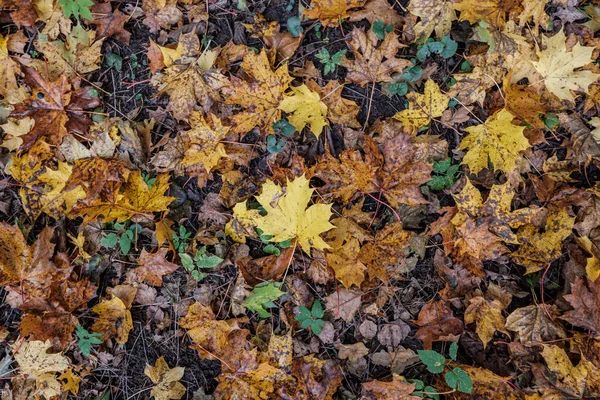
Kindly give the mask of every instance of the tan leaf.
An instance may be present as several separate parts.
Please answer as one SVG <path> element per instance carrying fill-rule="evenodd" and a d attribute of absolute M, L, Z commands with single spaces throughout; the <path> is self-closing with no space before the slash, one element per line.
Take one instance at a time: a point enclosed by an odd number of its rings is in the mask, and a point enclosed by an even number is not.
<path fill-rule="evenodd" d="M 476 323 L 476 333 L 483 343 L 484 349 L 493 337 L 496 331 L 505 332 L 508 336 L 508 332 L 504 329 L 505 323 L 505 319 L 502 313 L 504 307 L 499 301 L 495 300 L 490 301 L 480 296 L 470 299 L 470 303 L 465 312 L 464 320 L 466 324 Z"/>
<path fill-rule="evenodd" d="M 517 309 L 508 316 L 506 320 L 506 328 L 510 330 L 518 333 L 517 338 L 519 342 L 523 343 L 549 341 L 567 337 L 565 331 L 559 323 L 554 320 L 558 315 L 558 310 L 556 306 L 552 305 L 531 305 Z M 552 316 L 552 319 L 548 316 Z"/>
<path fill-rule="evenodd" d="M 150 393 L 157 400 L 179 400 L 184 396 L 186 389 L 179 381 L 184 375 L 185 368 L 181 367 L 169 368 L 169 367 L 163 356 L 157 359 L 154 366 L 147 365 L 144 369 L 144 374 L 151 380 L 154 385 Z"/>

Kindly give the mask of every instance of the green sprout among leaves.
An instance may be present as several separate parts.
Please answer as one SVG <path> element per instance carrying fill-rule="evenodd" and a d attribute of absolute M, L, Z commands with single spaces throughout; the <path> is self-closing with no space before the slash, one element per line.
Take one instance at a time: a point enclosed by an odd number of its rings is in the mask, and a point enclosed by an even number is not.
<path fill-rule="evenodd" d="M 141 225 L 135 224 L 131 224 L 123 233 L 119 234 L 112 232 L 106 236 L 101 239 L 101 244 L 109 248 L 114 248 L 118 242 L 120 250 L 123 255 L 127 255 L 130 251 L 131 247 L 137 240 L 137 238 L 142 229 Z M 127 223 L 120 223 L 116 222 L 113 226 L 114 230 L 120 231 L 124 229 Z"/>
<path fill-rule="evenodd" d="M 444 159 L 446 160 L 436 161 L 433 165 L 433 171 L 435 174 L 430 181 L 427 182 L 427 186 L 432 190 L 439 191 L 452 186 L 456 181 L 458 179 L 457 175 L 459 171 L 459 164 L 452 165 L 452 161 L 451 158 Z"/>
<path fill-rule="evenodd" d="M 315 56 L 324 66 L 324 74 L 326 75 L 330 73 L 335 71 L 337 66 L 340 66 L 341 64 L 342 57 L 346 54 L 347 50 L 341 50 L 337 52 L 332 55 L 330 53 L 327 49 L 323 47 Z"/>
<path fill-rule="evenodd" d="M 322 319 L 324 315 L 323 307 L 319 300 L 315 300 L 310 311 L 307 307 L 301 306 L 299 308 L 299 312 L 295 315 L 295 319 L 300 322 L 303 329 L 310 327 L 314 334 L 319 335 L 324 327 L 324 323 Z"/>
<path fill-rule="evenodd" d="M 187 253 L 178 253 L 182 262 L 183 267 L 190 272 L 193 279 L 199 281 L 206 277 L 207 273 L 203 272 L 202 270 L 215 268 L 216 267 L 223 262 L 223 259 L 215 255 L 212 255 L 208 253 L 205 246 L 204 246 L 198 250 L 198 251 L 193 258 Z"/>
<path fill-rule="evenodd" d="M 59 2 L 62 7 L 62 11 L 66 18 L 73 16 L 78 20 L 80 16 L 92 22 L 93 17 L 89 8 L 94 5 L 93 1 L 89 0 L 61 0 Z"/>
<path fill-rule="evenodd" d="M 173 245 L 177 253 L 184 253 L 187 240 L 191 237 L 192 233 L 187 231 L 184 225 L 180 225 L 178 233 L 174 232 L 172 235 L 173 241 Z"/>
<path fill-rule="evenodd" d="M 372 26 L 372 30 L 376 37 L 381 40 L 384 40 L 385 38 L 386 33 L 389 33 L 393 31 L 393 26 L 391 25 L 386 25 L 383 21 L 379 20 L 377 20 L 373 22 Z"/>
<path fill-rule="evenodd" d="M 257 312 L 260 318 L 269 318 L 272 314 L 267 309 L 276 307 L 274 302 L 286 293 L 280 290 L 282 283 L 280 282 L 264 282 L 255 286 L 251 295 L 245 298 L 244 304 L 248 310 Z"/>
<path fill-rule="evenodd" d="M 473 388 L 473 384 L 471 379 L 467 373 L 461 368 L 457 367 L 452 368 L 446 364 L 447 360 L 443 355 L 433 350 L 418 350 L 417 353 L 421 362 L 425 365 L 428 371 L 433 374 L 440 374 L 446 370 L 444 377 L 446 384 L 451 388 L 463 393 L 471 393 Z M 456 361 L 458 346 L 455 342 L 450 345 L 449 355 L 452 361 Z M 432 388 L 424 388 L 423 392 L 430 393 L 436 391 Z M 419 391 L 413 394 L 419 395 Z M 427 395 L 433 397 L 431 394 Z"/>
<path fill-rule="evenodd" d="M 81 326 L 81 325 L 77 325 L 76 330 L 76 334 L 78 338 L 78 345 L 80 349 L 82 354 L 89 358 L 90 354 L 92 345 L 97 345 L 103 343 L 102 339 L 101 341 L 102 334 L 98 333 L 91 333 Z"/>
<path fill-rule="evenodd" d="M 437 54 L 446 59 L 452 57 L 456 52 L 458 48 L 457 42 L 451 39 L 448 35 L 444 35 L 440 41 L 434 41 L 433 39 L 429 38 L 427 42 L 418 50 L 416 54 L 416 58 L 420 61 L 424 61 L 433 54 Z"/>

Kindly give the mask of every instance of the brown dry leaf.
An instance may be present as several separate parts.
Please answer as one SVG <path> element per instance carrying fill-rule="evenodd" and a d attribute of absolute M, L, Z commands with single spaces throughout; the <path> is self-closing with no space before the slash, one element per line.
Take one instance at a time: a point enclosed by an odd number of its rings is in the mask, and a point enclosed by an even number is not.
<path fill-rule="evenodd" d="M 347 322 L 351 322 L 362 304 L 361 301 L 362 292 L 358 290 L 351 290 L 342 288 L 335 292 L 325 298 L 326 306 L 326 310 L 332 313 L 334 318 L 337 319 L 341 318 Z"/>
<path fill-rule="evenodd" d="M 53 228 L 47 227 L 42 230 L 34 244 L 29 246 L 23 234 L 17 225 L 12 226 L 2 222 L 0 226 L 0 286 L 15 285 L 25 299 L 38 297 L 45 298 L 49 295 L 50 286 L 55 282 L 65 280 L 72 268 L 64 268 L 59 259 L 53 259 L 55 245 L 51 242 L 54 232 Z"/>
<path fill-rule="evenodd" d="M 473 24 L 478 23 L 480 19 L 485 21 L 500 28 L 502 28 L 506 22 L 506 14 L 512 7 L 516 5 L 517 1 L 513 0 L 504 1 L 502 0 L 485 0 L 481 1 L 475 0 L 459 0 L 454 5 L 454 9 L 460 12 L 460 21 L 466 20 Z"/>
<path fill-rule="evenodd" d="M 117 191 L 107 194 L 106 198 L 99 197 L 88 204 L 81 202 L 73 209 L 68 213 L 71 217 L 84 216 L 84 224 L 95 221 L 102 214 L 104 222 L 117 221 L 122 222 L 133 218 L 142 216 L 151 217 L 150 213 L 155 212 L 166 211 L 169 205 L 175 198 L 163 195 L 169 189 L 169 175 L 158 175 L 155 182 L 150 189 L 142 176 L 140 170 L 129 174 L 123 193 Z"/>
<path fill-rule="evenodd" d="M 157 33 L 160 27 L 161 28 L 169 30 L 171 26 L 177 24 L 183 18 L 183 14 L 177 7 L 177 0 L 147 0 L 141 5 L 145 15 L 143 22 L 149 29 L 153 33 Z"/>
<path fill-rule="evenodd" d="M 244 134 L 257 126 L 267 133 L 273 133 L 272 125 L 281 118 L 281 112 L 278 107 L 284 98 L 284 92 L 289 88 L 289 84 L 292 80 L 288 72 L 287 63 L 283 65 L 273 72 L 265 50 L 258 54 L 252 53 L 245 55 L 241 67 L 247 74 L 250 80 L 243 80 L 234 75 L 231 79 L 231 83 L 222 89 L 226 97 L 226 103 L 240 106 L 244 111 L 238 112 L 230 118 L 232 125 L 232 132 Z"/>
<path fill-rule="evenodd" d="M 338 357 L 343 360 L 347 359 L 351 362 L 355 362 L 359 359 L 365 356 L 369 353 L 369 349 L 361 342 L 353 344 L 343 344 L 339 343 L 335 345 L 338 352 Z"/>
<path fill-rule="evenodd" d="M 180 266 L 166 260 L 166 256 L 169 249 L 165 248 L 161 248 L 155 253 L 150 253 L 143 249 L 137 261 L 140 266 L 130 271 L 138 282 L 145 282 L 153 286 L 162 286 L 163 281 L 162 277 L 175 271 Z"/>
<path fill-rule="evenodd" d="M 415 390 L 415 384 L 408 382 L 402 377 L 393 373 L 391 382 L 375 380 L 366 383 L 362 383 L 363 393 L 365 399 L 390 400 L 418 400 L 422 398 L 412 394 Z"/>
<path fill-rule="evenodd" d="M 463 331 L 463 322 L 454 316 L 452 310 L 446 301 L 431 301 L 423 306 L 420 310 L 417 321 L 414 322 L 419 327 L 416 333 L 416 337 L 422 341 L 425 349 L 431 349 L 433 341 L 457 341 L 459 336 Z"/>
<path fill-rule="evenodd" d="M 565 313 L 561 318 L 575 326 L 597 332 L 600 331 L 600 280 L 593 281 L 587 278 L 587 288 L 582 279 L 577 277 L 575 283 L 571 283 L 571 294 L 564 296 L 574 309 Z"/>
<path fill-rule="evenodd" d="M 318 19 L 326 27 L 337 27 L 339 24 L 341 19 L 345 19 L 351 15 L 350 9 L 361 7 L 364 4 L 366 0 L 315 0 L 311 2 L 311 9 L 304 10 L 304 15 L 310 19 Z"/>
<path fill-rule="evenodd" d="M 26 76 L 26 82 L 32 89 L 31 97 L 27 99 L 21 104 L 16 105 L 10 116 L 22 118 L 29 117 L 35 120 L 34 126 L 27 134 L 22 136 L 23 143 L 19 150 L 29 150 L 37 140 L 43 139 L 49 144 L 57 147 L 61 145 L 63 137 L 70 131 L 84 134 L 90 121 L 81 110 L 93 108 L 101 104 L 98 96 L 92 96 L 91 87 L 83 87 L 71 92 L 71 85 L 64 74 L 54 82 L 44 79 L 39 72 L 31 68 L 25 68 Z"/>
<path fill-rule="evenodd" d="M 224 140 L 228 133 L 229 128 L 222 125 L 221 120 L 213 114 L 209 114 L 206 119 L 198 112 L 193 112 L 189 117 L 191 129 L 181 133 L 184 149 L 185 149 L 181 163 L 185 172 L 189 175 L 197 175 L 203 178 L 199 180 L 199 186 L 204 186 L 200 183 L 208 178 L 205 176 L 210 173 L 217 165 L 220 159 L 226 156 L 225 146 L 219 141 Z"/>
<path fill-rule="evenodd" d="M 151 380 L 154 385 L 150 393 L 157 400 L 180 400 L 184 395 L 186 390 L 184 386 L 179 382 L 183 376 L 186 368 L 180 367 L 169 368 L 169 367 L 163 356 L 157 359 L 154 366 L 147 365 L 144 369 L 144 374 Z"/>
<path fill-rule="evenodd" d="M 102 333 L 104 342 L 113 337 L 118 344 L 125 344 L 128 339 L 130 330 L 134 327 L 131 314 L 124 303 L 120 298 L 116 296 L 110 300 L 106 299 L 91 309 L 98 314 L 98 318 L 91 328 L 93 332 Z"/>
<path fill-rule="evenodd" d="M 506 328 L 517 333 L 516 339 L 521 343 L 550 341 L 567 337 L 567 334 L 560 324 L 554 320 L 558 315 L 558 308 L 554 305 L 532 305 L 524 307 L 518 308 L 507 317 L 506 322 Z M 548 315 L 552 315 L 552 320 Z"/>
<path fill-rule="evenodd" d="M 566 209 L 562 209 L 557 212 L 551 213 L 548 217 L 543 234 L 539 232 L 537 227 L 530 224 L 526 225 L 519 229 L 518 236 L 521 247 L 516 251 L 511 253 L 511 257 L 516 263 L 526 267 L 526 274 L 537 272 L 557 258 L 561 256 L 562 245 L 565 239 L 571 235 L 575 218 L 570 216 Z"/>
<path fill-rule="evenodd" d="M 354 60 L 350 60 L 344 56 L 342 60 L 342 65 L 348 69 L 348 74 L 346 79 L 352 82 L 363 86 L 369 83 L 374 84 L 378 82 L 388 82 L 392 80 L 392 74 L 401 72 L 411 64 L 408 60 L 395 57 L 398 50 L 403 47 L 398 40 L 398 36 L 393 32 L 386 34 L 384 40 L 377 46 L 378 39 L 373 35 L 367 35 L 361 28 L 354 28 L 350 34 L 350 40 L 348 44 L 354 55 Z"/>
<path fill-rule="evenodd" d="M 91 8 L 94 18 L 93 23 L 96 24 L 96 35 L 98 39 L 102 39 L 106 37 L 112 36 L 128 45 L 132 34 L 123 27 L 130 17 L 118 10 L 118 8 L 113 11 L 110 1 L 106 3 L 96 3 Z"/>
<path fill-rule="evenodd" d="M 445 0 L 413 0 L 408 5 L 408 9 L 410 13 L 420 18 L 420 20 L 414 27 L 415 39 L 428 39 L 434 31 L 438 39 L 450 31 L 452 23 L 456 18 L 456 13 L 453 7 L 453 2 Z"/>
<path fill-rule="evenodd" d="M 497 300 L 486 300 L 484 297 L 478 296 L 470 299 L 470 303 L 465 311 L 464 320 L 465 324 L 476 323 L 476 332 L 478 336 L 483 343 L 484 349 L 493 337 L 496 331 L 502 332 L 509 336 L 508 332 L 504 329 L 505 323 L 505 319 L 502 313 L 504 306 Z"/>
<path fill-rule="evenodd" d="M 349 21 L 354 22 L 360 21 L 366 19 L 372 24 L 377 20 L 381 21 L 386 25 L 390 25 L 396 28 L 400 28 L 404 22 L 404 18 L 398 13 L 394 9 L 386 0 L 370 0 L 364 5 L 362 10 L 353 11 L 350 17 Z"/>

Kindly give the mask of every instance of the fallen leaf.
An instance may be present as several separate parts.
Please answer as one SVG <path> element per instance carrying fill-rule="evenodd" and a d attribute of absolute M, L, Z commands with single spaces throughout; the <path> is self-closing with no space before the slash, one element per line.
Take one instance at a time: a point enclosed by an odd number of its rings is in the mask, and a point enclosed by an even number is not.
<path fill-rule="evenodd" d="M 265 51 L 263 50 L 259 54 L 251 53 L 245 56 L 241 65 L 251 79 L 243 80 L 235 76 L 231 77 L 231 83 L 222 89 L 226 97 L 226 103 L 240 106 L 244 110 L 231 117 L 232 131 L 236 133 L 245 133 L 257 126 L 268 133 L 273 133 L 272 125 L 280 119 L 281 113 L 279 106 L 285 97 L 284 92 L 289 88 L 289 84 L 292 80 L 288 73 L 287 63 L 273 71 L 271 67 Z"/>
<path fill-rule="evenodd" d="M 146 365 L 144 369 L 144 374 L 151 380 L 154 385 L 150 393 L 157 400 L 180 400 L 184 395 L 186 390 L 184 386 L 179 382 L 183 376 L 186 368 L 181 367 L 169 368 L 169 367 L 163 356 L 162 356 L 156 360 L 154 366 Z"/>
<path fill-rule="evenodd" d="M 446 301 L 431 301 L 423 306 L 419 313 L 417 321 L 414 322 L 419 327 L 416 333 L 416 337 L 423 342 L 424 349 L 431 349 L 433 341 L 457 341 L 458 337 L 463 331 L 463 324 L 458 318 L 454 317 L 452 310 Z"/>
<path fill-rule="evenodd" d="M 568 396 L 577 397 L 581 397 L 587 394 L 595 395 L 599 394 L 593 389 L 597 389 L 597 379 L 600 370 L 596 367 L 582 355 L 582 359 L 577 366 L 573 365 L 566 353 L 563 349 L 555 345 L 550 345 L 544 344 L 543 349 L 541 354 L 545 361 L 549 369 L 555 376 L 555 385 Z"/>
<path fill-rule="evenodd" d="M 336 344 L 336 348 L 338 351 L 338 357 L 343 360 L 348 360 L 351 362 L 355 362 L 359 359 L 365 356 L 369 353 L 369 349 L 361 342 L 353 344 Z"/>
<path fill-rule="evenodd" d="M 412 394 L 415 390 L 415 384 L 408 382 L 402 377 L 393 373 L 391 382 L 375 380 L 368 382 L 362 384 L 363 392 L 366 399 L 373 398 L 373 399 L 390 400 L 417 400 L 422 398 Z"/>
<path fill-rule="evenodd" d="M 394 10 L 394 8 L 385 0 L 368 0 L 361 10 L 353 11 L 348 21 L 355 22 L 367 19 L 372 24 L 376 21 L 381 21 L 386 25 L 390 25 L 396 28 L 400 28 L 404 22 L 404 18 Z"/>
<path fill-rule="evenodd" d="M 356 119 L 359 112 L 360 108 L 354 101 L 342 97 L 342 94 L 344 85 L 338 81 L 332 80 L 328 82 L 326 86 L 322 88 L 313 80 L 309 79 L 306 83 L 308 88 L 318 93 L 322 101 L 327 107 L 327 117 L 332 123 L 353 128 L 359 128 L 361 125 Z"/>
<path fill-rule="evenodd" d="M 335 319 L 341 318 L 347 322 L 351 322 L 361 305 L 361 298 L 362 292 L 358 290 L 350 290 L 342 288 L 325 298 L 326 304 L 326 310 L 332 313 Z"/>
<path fill-rule="evenodd" d="M 128 45 L 130 40 L 131 35 L 132 34 L 125 29 L 124 24 L 129 20 L 129 16 L 121 12 L 118 8 L 112 11 L 112 7 L 110 2 L 106 3 L 96 3 L 91 8 L 94 18 L 93 23 L 96 24 L 96 34 L 98 39 L 112 36 Z"/>
<path fill-rule="evenodd" d="M 575 283 L 571 284 L 571 294 L 564 296 L 566 300 L 570 303 L 574 310 L 566 312 L 561 318 L 567 321 L 573 325 L 579 327 L 593 331 L 600 331 L 600 281 L 595 281 L 587 280 L 587 288 L 582 279 L 576 278 Z"/>
<path fill-rule="evenodd" d="M 305 10 L 303 12 L 307 19 L 318 19 L 326 27 L 337 27 L 342 19 L 348 18 L 351 14 L 350 10 L 362 6 L 366 0 L 315 0 L 311 2 L 311 9 Z"/>
<path fill-rule="evenodd" d="M 526 274 L 537 272 L 557 258 L 561 256 L 561 250 L 564 240 L 571 235 L 575 218 L 570 216 L 566 208 L 550 214 L 546 222 L 545 228 L 543 233 L 539 232 L 537 227 L 531 224 L 523 226 L 518 232 L 518 237 L 521 247 L 516 251 L 511 253 L 511 257 L 516 263 L 526 267 Z"/>
<path fill-rule="evenodd" d="M 0 64 L 2 67 L 0 74 L 0 95 L 11 104 L 16 104 L 22 101 L 19 91 L 19 87 L 17 83 L 17 76 L 22 76 L 19 64 L 10 57 L 7 47 L 9 37 L 0 36 Z"/>
<path fill-rule="evenodd" d="M 309 180 L 302 176 L 287 182 L 286 192 L 278 185 L 268 180 L 263 186 L 262 194 L 256 197 L 257 201 L 261 204 L 267 213 L 264 217 L 255 210 L 246 211 L 246 206 L 240 202 L 234 209 L 234 220 L 227 224 L 230 228 L 226 228 L 228 233 L 234 232 L 238 236 L 244 236 L 249 226 L 255 226 L 261 229 L 264 234 L 273 236 L 270 241 L 278 243 L 291 239 L 297 239 L 303 251 L 310 252 L 310 248 L 324 249 L 329 247 L 319 235 L 335 227 L 328 221 L 332 214 L 330 210 L 331 205 L 317 204 L 307 207 L 314 190 L 309 187 Z"/>
<path fill-rule="evenodd" d="M 7 136 L 0 145 L 1 146 L 6 148 L 10 151 L 15 151 L 19 149 L 23 142 L 22 136 L 27 135 L 31 130 L 35 124 L 35 120 L 29 117 L 26 117 L 19 120 L 17 119 L 9 118 L 8 121 L 0 126 Z"/>
<path fill-rule="evenodd" d="M 68 370 L 62 373 L 58 378 L 58 380 L 63 380 L 67 381 L 62 385 L 62 391 L 67 392 L 67 391 L 74 395 L 78 394 L 81 378 L 73 373 L 72 369 L 68 369 Z"/>
<path fill-rule="evenodd" d="M 396 54 L 402 46 L 398 40 L 398 36 L 393 32 L 386 34 L 384 40 L 377 46 L 377 39 L 374 40 L 359 28 L 354 28 L 350 34 L 350 40 L 348 44 L 354 55 L 354 60 L 349 60 L 345 55 L 342 59 L 342 65 L 348 69 L 348 74 L 346 79 L 352 82 L 363 86 L 369 83 L 374 84 L 378 82 L 388 82 L 392 80 L 392 73 L 401 72 L 405 68 L 411 65 L 410 61 L 400 58 L 396 58 Z"/>
<path fill-rule="evenodd" d="M 460 142 L 459 150 L 469 149 L 464 156 L 462 163 L 467 165 L 472 173 L 478 173 L 483 169 L 488 168 L 488 162 L 491 162 L 494 170 L 500 170 L 506 172 L 510 172 L 514 170 L 517 162 L 521 157 L 520 152 L 529 148 L 530 146 L 529 142 L 523 134 L 525 128 L 521 126 L 512 125 L 511 121 L 515 118 L 508 110 L 502 109 L 493 115 L 483 124 L 463 129 L 469 134 Z"/>
<path fill-rule="evenodd" d="M 517 332 L 517 340 L 521 343 L 550 341 L 567 337 L 566 332 L 560 324 L 554 320 L 558 315 L 558 308 L 554 305 L 530 305 L 528 306 L 519 308 L 514 311 L 507 317 L 505 327 L 509 330 Z M 552 316 L 552 319 L 548 316 Z"/>
<path fill-rule="evenodd" d="M 580 71 L 573 71 L 579 68 L 594 61 L 592 54 L 594 47 L 588 47 L 582 46 L 577 42 L 568 53 L 566 49 L 566 38 L 562 28 L 558 33 L 549 38 L 543 38 L 542 43 L 546 45 L 546 49 L 542 51 L 537 51 L 538 58 L 537 62 L 531 61 L 535 68 L 541 75 L 547 88 L 560 99 L 573 103 L 575 99 L 571 91 L 582 91 L 587 93 L 588 86 L 596 81 L 600 75 L 588 70 Z"/>
<path fill-rule="evenodd" d="M 367 268 L 359 259 L 360 245 L 357 239 L 351 237 L 343 246 L 326 255 L 328 266 L 334 270 L 336 278 L 347 288 L 349 288 L 353 285 L 360 287 L 365 278 L 365 272 Z"/>
<path fill-rule="evenodd" d="M 428 39 L 435 30 L 436 37 L 440 38 L 450 31 L 453 21 L 456 20 L 456 14 L 454 10 L 452 2 L 445 0 L 413 0 L 408 5 L 408 9 L 410 13 L 420 18 L 420 20 L 414 27 L 415 39 Z"/>
<path fill-rule="evenodd" d="M 139 282 L 145 282 L 153 286 L 162 286 L 163 281 L 162 277 L 175 271 L 180 266 L 166 260 L 166 255 L 169 250 L 166 248 L 161 248 L 155 253 L 150 253 L 143 249 L 137 261 L 140 266 L 132 270 L 132 273 Z"/>
<path fill-rule="evenodd" d="M 122 300 L 118 297 L 115 297 L 110 300 L 104 300 L 100 303 L 92 308 L 92 311 L 98 314 L 98 318 L 91 328 L 93 332 L 102 333 L 104 342 L 113 337 L 118 344 L 125 344 L 128 339 L 130 330 L 134 327 L 131 314 Z"/>
<path fill-rule="evenodd" d="M 305 84 L 297 87 L 291 87 L 293 95 L 284 98 L 279 105 L 279 109 L 292 114 L 288 119 L 290 124 L 294 126 L 297 131 L 301 132 L 307 124 L 310 124 L 310 129 L 318 138 L 324 127 L 329 124 L 326 119 L 327 111 L 327 106 L 321 100 L 319 94 L 310 90 Z"/>
<path fill-rule="evenodd" d="M 407 126 L 412 127 L 415 131 L 429 124 L 433 118 L 441 117 L 443 113 L 448 107 L 449 97 L 441 92 L 438 85 L 432 80 L 428 80 L 425 85 L 424 91 L 423 95 L 413 92 L 409 93 L 406 97 L 409 102 L 409 108 L 395 114 L 394 117 Z"/>
<path fill-rule="evenodd" d="M 504 307 L 498 300 L 487 300 L 483 297 L 479 296 L 469 299 L 470 303 L 465 312 L 464 320 L 466 324 L 476 323 L 476 333 L 483 343 L 484 349 L 497 331 L 508 334 L 504 327 L 505 325 L 505 319 L 502 313 Z"/>

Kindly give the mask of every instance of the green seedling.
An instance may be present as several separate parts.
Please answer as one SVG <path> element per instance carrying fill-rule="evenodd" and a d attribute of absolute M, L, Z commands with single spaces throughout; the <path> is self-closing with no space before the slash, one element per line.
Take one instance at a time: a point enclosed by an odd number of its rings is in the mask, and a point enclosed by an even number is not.
<path fill-rule="evenodd" d="M 446 159 L 441 161 L 434 162 L 433 167 L 433 171 L 434 175 L 431 180 L 427 182 L 427 186 L 432 190 L 436 191 L 440 191 L 452 186 L 458 180 L 459 165 L 452 165 L 452 161 L 450 157 Z"/>
<path fill-rule="evenodd" d="M 140 225 L 136 224 L 132 224 L 122 233 L 118 234 L 114 232 L 109 233 L 109 234 L 101 239 L 101 244 L 109 248 L 114 248 L 118 243 L 121 252 L 124 256 L 128 254 L 132 246 L 137 240 L 137 238 L 142 229 Z M 117 222 L 118 223 L 114 223 L 113 228 L 118 231 L 123 230 L 126 226 L 127 222 L 122 224 Z"/>
<path fill-rule="evenodd" d="M 178 253 L 182 262 L 183 267 L 190 272 L 193 279 L 199 281 L 206 277 L 208 274 L 202 270 L 215 268 L 216 267 L 223 262 L 223 259 L 215 255 L 212 255 L 207 252 L 206 246 L 202 246 L 198 251 L 193 258 L 187 253 Z"/>
<path fill-rule="evenodd" d="M 378 39 L 383 40 L 385 39 L 385 35 L 393 31 L 393 26 L 391 25 L 386 25 L 383 21 L 379 20 L 377 20 L 373 22 L 372 27 L 371 27 L 373 32 Z"/>
<path fill-rule="evenodd" d="M 66 18 L 73 16 L 78 20 L 80 16 L 92 22 L 93 18 L 91 13 L 90 8 L 94 3 L 90 0 L 60 0 L 59 4 L 62 6 L 62 11 Z"/>
<path fill-rule="evenodd" d="M 418 350 L 417 353 L 421 362 L 425 365 L 428 371 L 433 374 L 442 374 L 445 370 L 444 378 L 447 385 L 451 388 L 463 393 L 471 393 L 473 388 L 473 382 L 467 373 L 459 367 L 451 367 L 447 359 L 441 354 L 433 350 Z M 417 390 L 412 394 L 422 397 L 425 392 L 428 397 L 435 398 L 431 393 L 435 393 L 435 389 L 430 387 L 424 387 L 421 394 Z M 449 355 L 451 360 L 456 361 L 458 346 L 455 342 L 450 345 Z"/>
<path fill-rule="evenodd" d="M 190 237 L 191 237 L 192 233 L 187 231 L 184 225 L 180 225 L 179 232 L 174 232 L 172 235 L 173 241 L 173 245 L 177 253 L 184 253 L 186 244 Z"/>
<path fill-rule="evenodd" d="M 245 299 L 244 304 L 248 310 L 257 312 L 260 318 L 269 318 L 272 314 L 267 309 L 276 307 L 274 302 L 286 293 L 280 290 L 282 283 L 280 282 L 264 282 L 255 286 L 251 294 Z"/>
<path fill-rule="evenodd" d="M 319 300 L 315 300 L 310 311 L 307 307 L 301 306 L 299 308 L 299 312 L 295 316 L 296 320 L 301 323 L 301 327 L 304 329 L 310 328 L 314 334 L 319 335 L 324 327 L 324 323 L 322 319 L 324 315 L 323 307 Z"/>
<path fill-rule="evenodd" d="M 435 41 L 430 38 L 417 52 L 416 57 L 420 62 L 424 61 L 433 54 L 437 54 L 446 59 L 452 57 L 456 53 L 458 46 L 457 42 L 451 39 L 448 35 L 444 35 L 440 41 Z"/>
<path fill-rule="evenodd" d="M 91 333 L 81 326 L 82 325 L 77 325 L 76 329 L 76 333 L 78 340 L 78 345 L 80 350 L 82 354 L 89 358 L 90 354 L 92 345 L 97 345 L 103 343 L 102 339 L 101 341 L 102 334 L 98 333 Z"/>
<path fill-rule="evenodd" d="M 327 49 L 323 47 L 315 56 L 324 66 L 324 74 L 326 75 L 336 70 L 337 66 L 341 66 L 342 57 L 346 54 L 347 50 L 341 50 L 331 55 Z"/>

